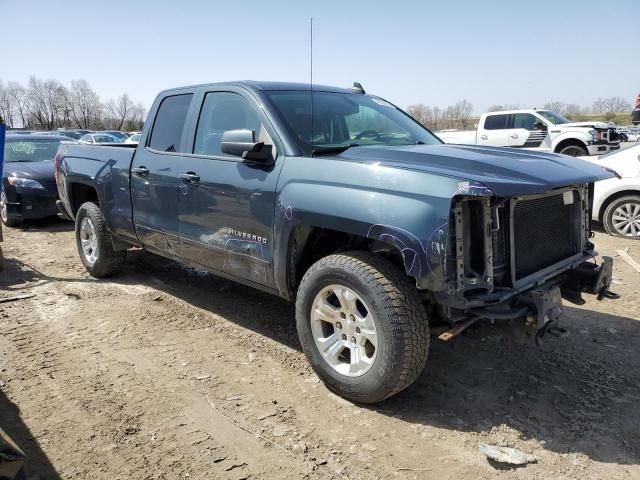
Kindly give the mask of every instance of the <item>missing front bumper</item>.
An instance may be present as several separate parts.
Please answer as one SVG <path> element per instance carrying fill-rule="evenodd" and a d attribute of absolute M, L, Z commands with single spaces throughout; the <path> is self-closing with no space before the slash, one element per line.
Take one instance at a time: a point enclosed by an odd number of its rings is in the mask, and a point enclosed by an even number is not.
<path fill-rule="evenodd" d="M 600 265 L 589 262 L 584 262 L 566 274 L 542 285 L 523 292 L 518 297 L 513 297 L 507 302 L 468 309 L 465 320 L 459 322 L 451 329 L 441 335 L 439 339 L 446 340 L 453 338 L 478 320 L 485 319 L 496 321 L 500 324 L 508 324 L 508 329 L 512 330 L 522 327 L 534 334 L 538 342 L 546 332 L 553 331 L 559 332 L 558 324 L 563 313 L 562 298 L 579 305 L 586 303 L 582 297 L 583 293 L 596 295 L 599 301 L 604 298 L 615 299 L 620 297 L 609 290 L 612 280 L 613 258 L 604 256 Z"/>

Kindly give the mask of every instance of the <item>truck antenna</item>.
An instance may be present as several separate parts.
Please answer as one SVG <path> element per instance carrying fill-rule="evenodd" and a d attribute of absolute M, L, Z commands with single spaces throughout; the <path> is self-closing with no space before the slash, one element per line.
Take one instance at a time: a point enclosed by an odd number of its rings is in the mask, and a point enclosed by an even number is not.
<path fill-rule="evenodd" d="M 313 148 L 314 121 L 313 82 L 313 17 L 310 17 L 310 91 L 311 113 L 311 137 L 310 142 Z"/>

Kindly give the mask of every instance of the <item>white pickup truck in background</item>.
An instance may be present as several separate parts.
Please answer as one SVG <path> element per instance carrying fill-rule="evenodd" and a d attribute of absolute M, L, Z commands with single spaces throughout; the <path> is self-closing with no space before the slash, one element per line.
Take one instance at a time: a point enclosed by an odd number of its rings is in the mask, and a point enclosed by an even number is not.
<path fill-rule="evenodd" d="M 602 122 L 572 122 L 560 115 L 550 111 L 530 109 L 531 110 L 515 110 L 484 113 L 480 119 L 476 130 L 467 131 L 449 130 L 435 132 L 445 143 L 460 144 L 473 144 L 506 147 L 521 148 L 566 154 L 574 156 L 601 155 L 620 148 L 620 143 L 614 125 Z"/>

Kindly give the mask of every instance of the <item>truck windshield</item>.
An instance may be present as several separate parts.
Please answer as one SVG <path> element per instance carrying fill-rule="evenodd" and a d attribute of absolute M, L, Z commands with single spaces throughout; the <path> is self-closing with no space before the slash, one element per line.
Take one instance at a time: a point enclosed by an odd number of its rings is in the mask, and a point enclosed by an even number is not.
<path fill-rule="evenodd" d="M 570 120 L 567 119 L 561 115 L 558 114 L 554 112 L 548 111 L 539 111 L 535 112 L 537 113 L 553 124 L 557 125 L 562 124 L 570 123 Z"/>
<path fill-rule="evenodd" d="M 339 151 L 341 147 L 347 148 L 357 146 L 386 145 L 437 144 L 443 143 L 410 117 L 391 104 L 379 98 L 367 95 L 325 92 L 291 91 L 273 91 L 265 93 L 282 117 L 288 128 L 298 139 L 306 154 L 311 154 L 316 151 Z M 313 97 L 313 110 L 311 103 Z"/>

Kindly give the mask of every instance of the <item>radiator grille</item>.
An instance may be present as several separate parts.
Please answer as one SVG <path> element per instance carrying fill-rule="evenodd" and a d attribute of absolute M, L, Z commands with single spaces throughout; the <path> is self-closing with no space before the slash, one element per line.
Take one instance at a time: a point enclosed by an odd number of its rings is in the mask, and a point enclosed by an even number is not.
<path fill-rule="evenodd" d="M 566 205 L 562 193 L 534 199 L 517 201 L 513 212 L 515 280 L 521 279 L 544 268 L 569 258 L 580 251 L 581 208 L 579 196 L 576 191 L 571 191 L 573 203 Z"/>

